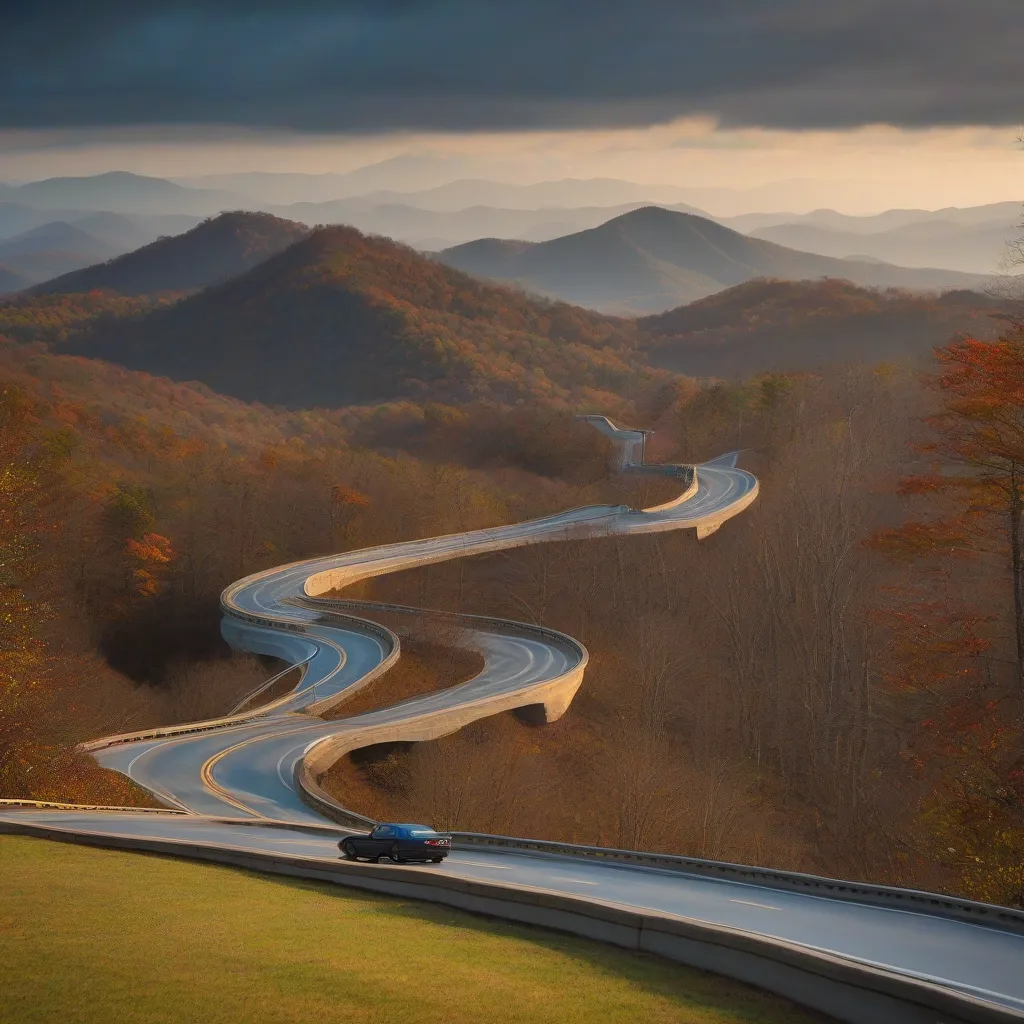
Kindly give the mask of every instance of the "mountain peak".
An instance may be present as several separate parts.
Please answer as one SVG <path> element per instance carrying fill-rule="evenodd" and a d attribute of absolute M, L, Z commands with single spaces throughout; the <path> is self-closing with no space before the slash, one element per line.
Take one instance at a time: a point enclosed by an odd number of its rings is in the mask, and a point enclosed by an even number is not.
<path fill-rule="evenodd" d="M 244 271 L 309 234 L 305 225 L 257 212 L 232 211 L 204 221 L 184 234 L 163 238 L 110 261 L 64 275 L 33 288 L 34 293 L 78 293 L 98 289 L 112 290 L 124 295 L 135 295 L 196 290 L 226 279 Z"/>
<path fill-rule="evenodd" d="M 474 242 L 443 251 L 439 258 L 467 272 L 512 282 L 541 294 L 618 315 L 661 312 L 755 278 L 766 277 L 787 280 L 847 279 L 859 285 L 935 289 L 954 287 L 979 287 L 987 277 L 929 268 L 915 269 L 817 255 L 744 235 L 706 217 L 649 204 L 622 214 L 597 227 L 535 244 L 523 250 L 501 249 L 495 240 L 482 253 Z"/>

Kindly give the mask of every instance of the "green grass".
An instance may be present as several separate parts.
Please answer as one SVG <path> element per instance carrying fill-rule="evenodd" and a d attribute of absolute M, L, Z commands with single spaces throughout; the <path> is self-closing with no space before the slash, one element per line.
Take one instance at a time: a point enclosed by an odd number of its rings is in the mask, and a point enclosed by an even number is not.
<path fill-rule="evenodd" d="M 824 1019 L 746 986 L 652 958 L 523 926 L 500 923 L 425 904 L 156 856 L 125 853 L 10 836 L 0 837 L 0 1017 L 5 1023 L 88 1024 L 189 1024 L 369 1022 L 517 1022 L 644 1022 L 801 1024 Z"/>

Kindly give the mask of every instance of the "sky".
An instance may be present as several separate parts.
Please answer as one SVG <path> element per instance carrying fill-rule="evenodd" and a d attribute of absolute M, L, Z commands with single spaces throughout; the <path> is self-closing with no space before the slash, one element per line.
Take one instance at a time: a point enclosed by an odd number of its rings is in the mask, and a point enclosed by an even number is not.
<path fill-rule="evenodd" d="M 477 176 L 522 183 L 560 177 L 620 177 L 643 182 L 748 190 L 753 209 L 797 201 L 864 212 L 896 205 L 964 205 L 1021 198 L 1019 125 L 1024 119 L 1024 63 L 1018 58 L 1024 13 L 1021 0 L 629 0 L 202 0 L 91 0 L 0 0 L 0 179 L 17 180 L 118 169 L 178 177 L 255 169 L 315 173 L 342 171 L 400 154 L 429 154 L 454 177 Z"/>

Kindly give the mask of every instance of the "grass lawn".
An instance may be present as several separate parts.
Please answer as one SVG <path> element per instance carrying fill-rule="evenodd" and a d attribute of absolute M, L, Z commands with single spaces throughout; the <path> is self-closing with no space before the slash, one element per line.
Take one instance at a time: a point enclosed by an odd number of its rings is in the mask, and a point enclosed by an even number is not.
<path fill-rule="evenodd" d="M 0 1018 L 7 1024 L 129 1024 L 153 1022 L 211 1024 L 315 1024 L 319 1022 L 447 1022 L 588 1022 L 804 1024 L 825 1019 L 742 985 L 648 957 L 528 927 L 489 921 L 439 907 L 299 880 L 288 880 L 157 856 L 117 852 L 20 837 L 0 836 Z"/>

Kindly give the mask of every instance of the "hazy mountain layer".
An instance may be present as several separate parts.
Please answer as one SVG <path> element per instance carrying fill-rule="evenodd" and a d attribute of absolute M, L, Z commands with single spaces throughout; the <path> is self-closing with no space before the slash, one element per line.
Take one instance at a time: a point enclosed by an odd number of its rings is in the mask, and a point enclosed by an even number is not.
<path fill-rule="evenodd" d="M 987 277 L 937 269 L 913 269 L 862 261 L 840 260 L 796 250 L 746 236 L 705 218 L 648 206 L 620 216 L 596 228 L 537 244 L 483 240 L 444 250 L 438 258 L 464 271 L 514 283 L 531 291 L 612 313 L 626 314 L 662 311 L 757 277 L 771 277 L 796 280 L 836 277 L 866 286 L 894 286 L 923 289 L 981 286 Z"/>
<path fill-rule="evenodd" d="M 240 206 L 240 197 L 219 190 L 185 188 L 162 178 L 147 177 L 126 172 L 110 172 L 94 176 L 53 178 L 20 185 L 0 185 L 0 200 L 40 209 L 72 209 L 88 211 L 97 210 L 126 213 L 171 213 L 207 215 Z"/>
<path fill-rule="evenodd" d="M 753 236 L 807 251 L 840 258 L 868 256 L 890 263 L 911 267 L 937 266 L 968 272 L 994 274 L 999 272 L 1010 241 L 1023 233 L 1015 222 L 1001 221 L 979 225 L 965 225 L 954 222 L 930 219 L 875 233 L 864 233 L 831 229 L 810 224 L 790 224 L 767 227 L 754 232 Z"/>
<path fill-rule="evenodd" d="M 129 247 L 113 245 L 72 224 L 56 221 L 36 227 L 10 238 L 0 240 L 0 263 L 22 279 L 25 285 L 47 280 L 55 276 L 86 267 L 124 252 Z"/>
<path fill-rule="evenodd" d="M 6 267 L 0 265 L 0 297 L 17 292 L 28 286 L 31 283 L 15 272 Z"/>

